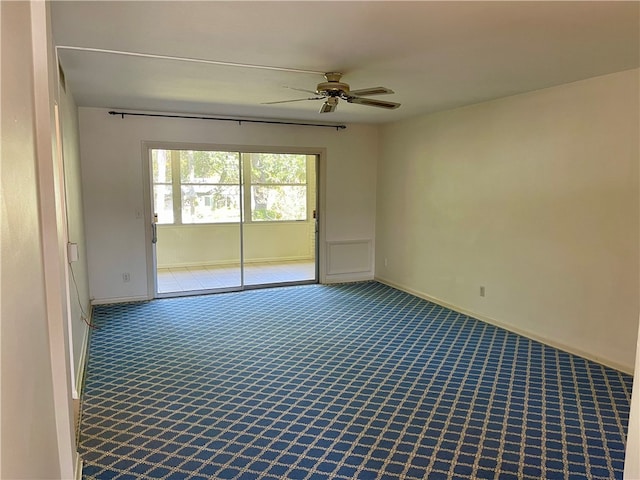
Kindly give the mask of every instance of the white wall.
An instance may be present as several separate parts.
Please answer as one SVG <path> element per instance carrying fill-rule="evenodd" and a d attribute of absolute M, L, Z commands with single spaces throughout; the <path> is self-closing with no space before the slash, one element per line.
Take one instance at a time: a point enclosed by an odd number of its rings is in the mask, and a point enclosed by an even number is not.
<path fill-rule="evenodd" d="M 1 314 L 1 459 L 0 477 L 8 479 L 72 478 L 74 444 L 71 417 L 71 400 L 67 345 L 65 337 L 65 314 L 58 224 L 59 209 L 52 129 L 52 92 L 55 81 L 52 76 L 48 13 L 45 2 L 0 2 L 1 36 L 1 113 L 2 140 L 1 274 L 2 289 Z"/>
<path fill-rule="evenodd" d="M 376 277 L 471 314 L 629 372 L 633 371 L 638 322 L 639 160 L 639 70 L 632 70 L 409 120 L 383 128 L 377 187 Z M 486 297 L 479 297 L 480 286 L 486 286 Z"/>
<path fill-rule="evenodd" d="M 69 271 L 68 282 L 68 287 L 70 294 L 71 331 L 71 344 L 72 360 L 74 364 L 74 379 L 76 391 L 80 389 L 80 385 L 88 338 L 88 327 L 82 317 L 90 316 L 91 308 L 89 297 L 86 242 L 84 228 L 84 214 L 82 200 L 82 194 L 77 107 L 71 92 L 60 88 L 59 93 L 59 106 L 63 148 L 64 170 L 68 241 L 78 245 L 79 260 L 71 264 L 69 268 L 73 270 L 73 275 Z"/>
<path fill-rule="evenodd" d="M 635 376 L 631 402 L 629 419 L 624 471 L 624 480 L 636 480 L 640 479 L 640 385 L 638 381 L 638 376 Z M 638 330 L 638 337 L 636 349 L 635 372 L 640 372 L 640 324 Z"/>
<path fill-rule="evenodd" d="M 200 143 L 224 145 L 307 148 L 325 149 L 326 155 L 320 165 L 320 177 L 325 189 L 321 194 L 320 219 L 326 241 L 366 240 L 373 243 L 375 228 L 375 195 L 379 129 L 374 126 L 351 125 L 345 130 L 295 126 L 245 124 L 196 120 L 109 116 L 106 109 L 80 108 L 79 115 L 82 168 L 89 267 L 90 293 L 95 302 L 147 298 L 148 286 L 145 235 L 146 223 L 142 213 L 147 199 L 144 193 L 142 141 Z M 371 259 L 367 271 L 346 271 L 326 275 L 325 281 L 373 279 L 373 264 Z M 125 284 L 121 278 L 124 272 L 130 272 L 131 281 Z M 320 244 L 321 260 L 324 245 Z M 327 267 L 321 264 L 321 272 Z"/>

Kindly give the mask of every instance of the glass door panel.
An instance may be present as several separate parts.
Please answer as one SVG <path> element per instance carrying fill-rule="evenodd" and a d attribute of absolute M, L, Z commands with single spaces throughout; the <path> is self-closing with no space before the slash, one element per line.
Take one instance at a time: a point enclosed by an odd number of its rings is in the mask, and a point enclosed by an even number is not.
<path fill-rule="evenodd" d="M 155 232 L 156 295 L 167 296 L 213 290 L 236 290 L 242 288 L 241 241 L 242 195 L 240 153 L 203 150 L 185 150 L 151 149 L 151 157 L 154 212 L 157 216 Z"/>
<path fill-rule="evenodd" d="M 317 160 L 315 155 L 272 153 L 243 153 L 244 193 L 244 285 L 249 286 L 317 281 L 316 266 L 316 166 Z"/>

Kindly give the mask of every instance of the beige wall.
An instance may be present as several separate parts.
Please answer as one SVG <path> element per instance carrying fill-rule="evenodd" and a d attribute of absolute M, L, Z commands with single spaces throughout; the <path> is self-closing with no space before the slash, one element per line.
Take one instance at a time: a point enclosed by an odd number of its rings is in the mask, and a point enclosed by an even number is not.
<path fill-rule="evenodd" d="M 384 128 L 378 174 L 376 236 L 376 277 L 482 318 L 627 371 L 633 371 L 638 319 L 638 228 L 639 213 L 638 170 L 639 157 L 638 70 L 609 75 L 392 124 Z M 480 285 L 486 287 L 486 297 L 479 296 Z"/>
<path fill-rule="evenodd" d="M 71 395 L 65 318 L 65 302 L 59 224 L 59 184 L 54 159 L 55 148 L 52 112 L 53 86 L 47 5 L 43 2 L 0 2 L 1 34 L 1 104 L 2 149 L 1 278 L 2 285 L 1 314 L 1 458 L 0 477 L 8 479 L 73 478 L 74 443 L 71 416 Z"/>
<path fill-rule="evenodd" d="M 149 282 L 147 271 L 148 261 L 146 255 L 149 232 L 144 213 L 148 200 L 144 190 L 143 161 L 143 142 L 169 142 L 231 146 L 310 148 L 320 150 L 325 154 L 320 163 L 320 178 L 324 185 L 319 207 L 322 233 L 325 241 L 320 244 L 321 262 L 326 241 L 364 240 L 373 244 L 375 229 L 375 195 L 379 129 L 374 126 L 351 125 L 345 130 L 295 126 L 244 124 L 195 120 L 110 116 L 107 109 L 80 108 L 79 113 L 81 156 L 89 269 L 90 294 L 95 302 L 118 301 L 148 298 Z M 364 270 L 361 266 L 336 273 L 327 273 L 324 281 L 364 280 L 373 278 L 373 262 L 371 258 Z M 122 282 L 123 272 L 130 272 L 130 282 Z M 320 269 L 334 272 L 321 263 Z"/>
<path fill-rule="evenodd" d="M 204 225 L 158 225 L 156 251 L 158 268 L 232 264 L 240 262 L 240 224 Z M 262 223 L 248 223 L 243 226 L 244 262 L 257 262 L 303 260 L 314 259 L 314 222 L 302 222 Z"/>

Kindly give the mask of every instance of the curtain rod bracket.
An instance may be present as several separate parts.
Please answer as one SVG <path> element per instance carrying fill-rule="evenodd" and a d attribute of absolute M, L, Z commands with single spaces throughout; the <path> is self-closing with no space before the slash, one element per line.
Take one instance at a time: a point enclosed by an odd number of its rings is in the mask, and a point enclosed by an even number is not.
<path fill-rule="evenodd" d="M 348 128 L 346 125 L 339 125 L 321 124 L 286 121 L 248 119 L 226 118 L 190 115 L 168 114 L 138 113 L 133 112 L 113 111 L 114 110 L 107 112 L 111 115 L 120 115 L 123 120 L 125 116 L 144 116 L 149 117 L 172 118 L 207 120 L 237 122 L 240 127 L 243 122 L 248 123 L 255 123 L 281 125 L 306 126 L 329 128 L 334 128 L 338 131 Z"/>

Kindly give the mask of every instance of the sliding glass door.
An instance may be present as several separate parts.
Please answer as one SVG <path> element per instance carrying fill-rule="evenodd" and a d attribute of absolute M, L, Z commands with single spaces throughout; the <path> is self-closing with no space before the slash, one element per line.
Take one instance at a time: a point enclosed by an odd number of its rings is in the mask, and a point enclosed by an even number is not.
<path fill-rule="evenodd" d="M 154 219 L 153 232 L 156 296 L 169 296 L 217 291 L 228 291 L 276 284 L 317 282 L 316 249 L 317 224 L 316 219 L 316 156 L 303 154 L 247 152 L 151 148 L 149 152 Z"/>
<path fill-rule="evenodd" d="M 245 184 L 245 220 L 243 224 L 244 240 L 244 285 L 261 285 L 265 284 L 315 280 L 315 219 L 315 156 L 301 154 L 252 153 L 243 155 L 243 161 Z"/>
<path fill-rule="evenodd" d="M 236 152 L 152 149 L 151 154 L 153 186 L 153 204 L 155 216 L 154 233 L 157 294 L 192 292 L 214 289 L 236 289 L 242 285 L 241 256 L 241 223 L 242 207 L 240 154 Z"/>

